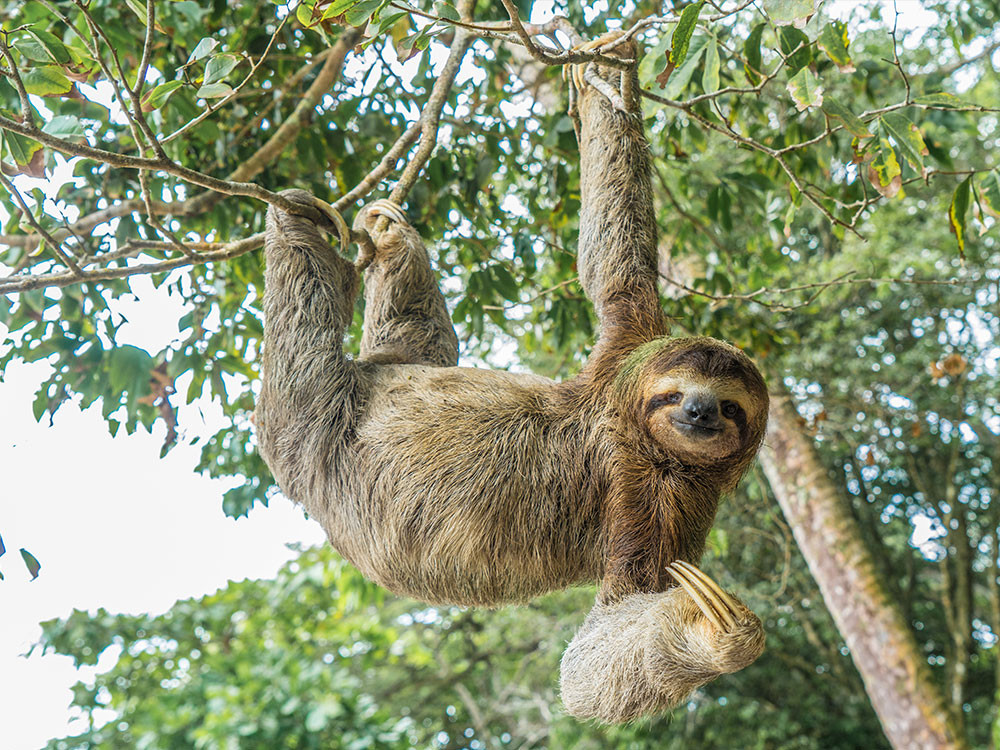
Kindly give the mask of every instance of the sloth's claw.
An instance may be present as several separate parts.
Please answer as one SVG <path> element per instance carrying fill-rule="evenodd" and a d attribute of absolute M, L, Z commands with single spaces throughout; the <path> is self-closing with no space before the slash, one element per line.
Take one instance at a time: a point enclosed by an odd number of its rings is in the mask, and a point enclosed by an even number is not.
<path fill-rule="evenodd" d="M 388 199 L 379 199 L 370 204 L 366 210 L 375 215 L 384 216 L 397 223 L 404 224 L 408 223 L 402 208 L 396 203 Z"/>
<path fill-rule="evenodd" d="M 330 204 L 312 195 L 312 200 L 315 207 L 320 211 L 331 221 L 337 232 L 340 246 L 341 253 L 345 253 L 351 238 L 351 232 L 346 222 L 340 213 Z"/>
<path fill-rule="evenodd" d="M 691 597 L 705 616 L 718 630 L 729 631 L 736 627 L 738 609 L 732 598 L 707 575 L 694 566 L 678 559 L 668 566 L 668 570 L 678 583 Z"/>

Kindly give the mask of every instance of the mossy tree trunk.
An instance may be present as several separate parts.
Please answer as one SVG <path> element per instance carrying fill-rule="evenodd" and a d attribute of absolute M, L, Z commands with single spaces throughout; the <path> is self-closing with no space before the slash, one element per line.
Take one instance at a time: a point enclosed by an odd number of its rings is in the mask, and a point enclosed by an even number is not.
<path fill-rule="evenodd" d="M 889 741 L 897 750 L 961 748 L 966 746 L 896 603 L 891 600 L 860 534 L 860 529 L 822 463 L 810 438 L 801 430 L 794 406 L 786 392 L 772 395 L 769 430 L 761 460 L 771 486 L 794 533 L 796 539 L 865 684 L 866 690 Z"/>

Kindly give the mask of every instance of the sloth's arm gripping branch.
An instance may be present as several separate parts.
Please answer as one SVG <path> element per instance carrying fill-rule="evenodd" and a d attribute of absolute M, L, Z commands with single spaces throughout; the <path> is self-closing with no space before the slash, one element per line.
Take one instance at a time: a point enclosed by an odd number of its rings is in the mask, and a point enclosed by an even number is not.
<path fill-rule="evenodd" d="M 265 317 L 261 391 L 255 414 L 260 450 L 282 488 L 289 497 L 301 501 L 335 451 L 345 430 L 350 430 L 354 407 L 349 401 L 357 391 L 358 368 L 344 357 L 342 344 L 345 331 L 351 321 L 359 284 L 358 275 L 352 263 L 338 254 L 311 218 L 287 213 L 273 206 L 268 210 L 265 242 L 266 272 Z M 320 219 L 323 205 L 303 190 L 288 190 L 282 194 L 286 199 L 304 205 L 310 214 Z M 336 232 L 333 222 L 327 228 Z"/>
<path fill-rule="evenodd" d="M 650 154 L 634 94 L 620 110 L 607 95 L 610 91 L 636 92 L 638 87 L 634 72 L 590 67 L 583 74 L 583 89 L 579 101 L 581 178 L 581 205 L 578 262 L 582 286 L 593 303 L 600 322 L 602 341 L 634 345 L 666 333 L 666 324 L 659 303 L 657 287 L 657 238 L 652 193 Z M 623 87 L 621 76 L 630 76 L 632 85 Z M 596 87 L 591 81 L 602 81 L 606 86 Z"/>

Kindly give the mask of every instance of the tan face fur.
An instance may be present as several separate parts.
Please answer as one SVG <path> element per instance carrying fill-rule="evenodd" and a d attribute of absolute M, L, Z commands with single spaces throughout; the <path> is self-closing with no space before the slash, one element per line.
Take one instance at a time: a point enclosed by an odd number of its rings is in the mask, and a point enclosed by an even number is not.
<path fill-rule="evenodd" d="M 759 399 L 753 399 L 740 380 L 736 378 L 707 377 L 692 368 L 681 366 L 647 378 L 642 391 L 644 415 L 648 429 L 656 441 L 665 449 L 686 463 L 707 464 L 734 456 L 743 448 L 748 437 L 748 427 L 758 421 Z"/>

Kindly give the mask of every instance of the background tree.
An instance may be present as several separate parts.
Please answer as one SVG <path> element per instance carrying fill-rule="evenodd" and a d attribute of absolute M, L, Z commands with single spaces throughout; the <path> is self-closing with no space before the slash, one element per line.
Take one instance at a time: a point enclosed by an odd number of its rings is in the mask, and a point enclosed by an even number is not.
<path fill-rule="evenodd" d="M 262 205 L 287 186 L 305 187 L 348 212 L 388 187 L 429 241 L 462 334 L 465 360 L 568 376 L 582 360 L 593 334 L 589 307 L 576 284 L 573 251 L 579 202 L 575 141 L 558 78 L 562 65 L 607 55 L 571 51 L 571 44 L 615 26 L 643 39 L 646 52 L 640 62 L 664 238 L 661 257 L 666 303 L 678 330 L 718 335 L 745 346 L 793 395 L 834 489 L 856 514 L 866 545 L 966 734 L 978 744 L 990 735 L 1000 629 L 995 504 L 997 251 L 992 229 L 1000 197 L 995 161 L 995 71 L 997 4 L 924 3 L 927 21 L 915 29 L 879 3 L 857 4 L 846 24 L 830 20 L 813 2 L 625 3 L 612 13 L 556 2 L 562 22 L 524 3 L 461 5 L 342 0 L 284 4 L 8 2 L 0 45 L 0 128 L 10 217 L 3 236 L 0 362 L 46 360 L 54 368 L 34 403 L 39 419 L 70 398 L 86 406 L 100 399 L 111 431 L 165 422 L 168 440 L 203 440 L 201 470 L 245 480 L 223 499 L 228 514 L 241 515 L 276 491 L 253 447 L 251 416 L 260 326 Z M 205 680 L 260 704 L 258 741 L 293 746 L 356 730 L 371 743 L 556 742 L 657 741 L 846 747 L 880 742 L 859 681 L 763 483 L 753 481 L 720 518 L 715 551 L 773 633 L 765 663 L 710 687 L 669 722 L 601 733 L 560 719 L 551 692 L 556 651 L 515 633 L 534 624 L 567 635 L 576 621 L 533 620 L 536 610 L 581 611 L 570 593 L 526 610 L 491 614 L 435 611 L 434 616 L 523 644 L 502 661 L 484 635 L 464 658 L 511 676 L 502 686 L 490 686 L 486 667 L 425 703 L 442 711 L 408 724 L 390 672 L 330 683 L 365 661 L 341 653 L 338 671 L 280 683 L 288 696 L 314 695 L 304 706 L 259 700 L 246 672 L 219 661 L 203 665 Z M 48 646 L 70 654 L 120 641 L 129 651 L 115 670 L 156 668 L 143 640 L 154 631 L 165 645 L 164 680 L 144 682 L 146 703 L 118 702 L 118 671 L 102 690 L 78 693 L 81 707 L 109 705 L 158 746 L 169 733 L 152 704 L 175 695 L 192 742 L 211 727 L 179 661 L 199 649 L 160 619 L 139 627 L 109 615 L 78 615 L 46 629 Z M 186 305 L 177 340 L 158 353 L 116 344 L 117 301 L 133 293 L 130 278 L 140 274 Z M 274 669 L 309 672 L 327 642 L 365 650 L 370 635 L 331 623 L 329 634 L 314 622 L 280 635 L 300 649 Z M 210 437 L 176 421 L 176 407 L 201 397 L 220 402 L 232 425 Z M 251 583 L 186 609 L 214 613 L 218 633 L 269 587 Z M 358 580 L 348 577 L 312 610 L 372 619 Z M 378 621 L 384 643 L 408 643 L 424 610 L 396 602 Z M 504 709 L 503 691 L 524 680 L 538 709 Z M 419 674 L 430 687 L 463 672 L 465 663 L 446 661 Z M 348 709 L 327 720 L 307 717 L 332 691 Z M 244 665 L 274 633 L 248 627 Z M 540 650 L 537 679 L 517 673 L 516 656 Z M 320 555 L 300 564 L 321 579 L 337 566 Z M 99 742 L 129 744 L 117 722 Z M 29 179 L 54 171 L 65 181 L 45 187 Z M 254 722 L 240 720 L 218 725 L 219 738 Z M 477 698 L 475 710 L 462 701 L 459 684 Z M 300 643 L 312 631 L 316 652 Z M 361 596 L 353 610 L 337 601 Z"/>

